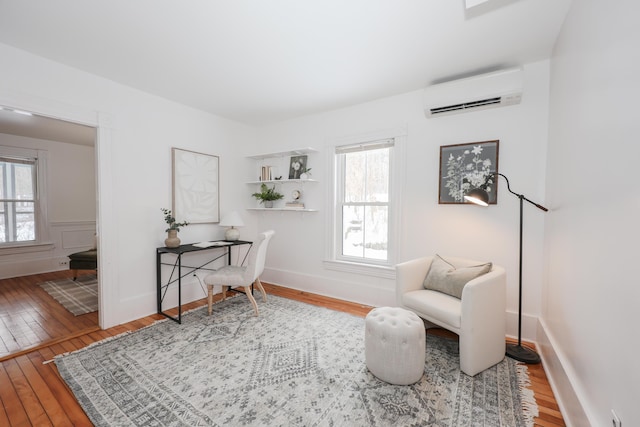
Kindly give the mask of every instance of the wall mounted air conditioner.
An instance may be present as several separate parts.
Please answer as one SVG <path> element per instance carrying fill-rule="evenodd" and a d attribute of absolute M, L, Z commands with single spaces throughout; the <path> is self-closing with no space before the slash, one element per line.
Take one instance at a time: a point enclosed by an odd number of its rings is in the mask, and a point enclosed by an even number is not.
<path fill-rule="evenodd" d="M 485 109 L 519 104 L 521 101 L 523 85 L 523 68 L 512 68 L 433 85 L 426 88 L 424 92 L 424 101 L 425 115 L 430 118 Z"/>

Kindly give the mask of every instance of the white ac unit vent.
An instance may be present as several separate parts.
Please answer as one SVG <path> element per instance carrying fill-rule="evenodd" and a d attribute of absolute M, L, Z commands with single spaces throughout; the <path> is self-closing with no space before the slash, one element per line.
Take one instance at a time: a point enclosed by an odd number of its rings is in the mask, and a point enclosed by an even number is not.
<path fill-rule="evenodd" d="M 425 89 L 424 98 L 425 115 L 429 118 L 472 111 L 518 104 L 521 102 L 523 83 L 523 68 L 512 68 L 508 69 L 447 82 L 430 86 Z"/>

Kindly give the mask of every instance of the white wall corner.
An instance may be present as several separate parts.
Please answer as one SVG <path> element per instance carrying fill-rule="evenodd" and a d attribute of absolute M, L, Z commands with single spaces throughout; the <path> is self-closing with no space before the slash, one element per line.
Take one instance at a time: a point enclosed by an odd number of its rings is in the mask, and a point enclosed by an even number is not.
<path fill-rule="evenodd" d="M 564 420 L 567 426 L 591 426 L 596 424 L 591 422 L 581 403 L 580 395 L 584 395 L 580 391 L 567 358 L 560 351 L 552 335 L 548 329 L 543 319 L 538 319 L 537 338 L 538 349 L 546 375 L 560 409 Z"/>

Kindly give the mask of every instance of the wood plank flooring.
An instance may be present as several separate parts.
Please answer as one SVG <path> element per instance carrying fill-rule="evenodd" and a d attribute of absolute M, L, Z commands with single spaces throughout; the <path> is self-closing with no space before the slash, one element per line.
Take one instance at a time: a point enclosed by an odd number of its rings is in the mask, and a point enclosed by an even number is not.
<path fill-rule="evenodd" d="M 91 426 L 89 420 L 71 392 L 59 375 L 54 363 L 43 363 L 62 353 L 79 349 L 99 340 L 143 327 L 165 318 L 160 315 L 153 315 L 105 330 L 97 329 L 97 317 L 93 320 L 96 325 L 84 324 L 68 334 L 69 338 L 59 336 L 52 338 L 55 333 L 24 330 L 25 325 L 34 325 L 34 329 L 48 329 L 41 322 L 50 315 L 41 312 L 37 315 L 32 311 L 41 304 L 20 295 L 22 286 L 14 283 L 6 293 L 2 290 L 6 280 L 0 280 L 0 316 L 12 307 L 4 304 L 11 300 L 31 314 L 17 321 L 15 311 L 10 321 L 0 323 L 0 337 L 14 337 L 8 339 L 13 349 L 20 347 L 21 354 L 13 357 L 7 356 L 0 363 L 0 426 Z M 539 407 L 539 415 L 535 421 L 535 426 L 550 427 L 565 426 L 542 365 L 529 365 L 529 373 L 533 390 Z M 264 283 L 267 293 L 350 313 L 359 316 L 364 316 L 370 311 L 370 307 L 276 286 Z M 38 275 L 16 281 L 28 289 L 27 282 L 51 280 L 48 275 Z M 73 324 L 62 320 L 55 320 L 61 324 L 53 329 L 61 334 L 65 329 L 74 330 Z M 207 304 L 205 298 L 183 306 L 187 310 Z M 455 340 L 455 335 L 442 330 L 431 330 L 428 332 L 450 336 Z M 8 327 L 15 324 L 20 326 L 20 332 L 12 333 Z M 43 337 L 43 344 L 36 343 L 38 335 Z M 29 337 L 18 340 L 15 335 Z M 40 319 L 35 323 L 29 316 Z"/>
<path fill-rule="evenodd" d="M 72 277 L 72 272 L 68 270 L 0 280 L 0 361 L 7 356 L 34 348 L 45 342 L 51 342 L 71 336 L 82 335 L 99 329 L 97 312 L 75 316 L 67 310 L 41 288 L 38 284 L 46 281 L 63 279 Z"/>

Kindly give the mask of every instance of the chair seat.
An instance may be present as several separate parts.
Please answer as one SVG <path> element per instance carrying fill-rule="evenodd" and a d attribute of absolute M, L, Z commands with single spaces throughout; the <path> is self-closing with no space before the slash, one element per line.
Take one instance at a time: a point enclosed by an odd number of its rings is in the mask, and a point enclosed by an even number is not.
<path fill-rule="evenodd" d="M 429 320 L 442 326 L 446 326 L 449 330 L 453 329 L 457 333 L 461 326 L 461 300 L 437 291 L 422 289 L 421 290 L 411 291 L 403 294 L 402 299 L 403 305 L 412 310 L 422 313 L 429 313 L 430 316 L 424 315 L 424 317 L 432 317 Z M 442 321 L 447 325 L 441 325 Z"/>
<path fill-rule="evenodd" d="M 224 266 L 217 270 L 212 274 L 205 276 L 204 280 L 205 284 L 210 285 L 242 286 L 246 285 L 243 277 L 246 267 L 238 266 Z"/>
<path fill-rule="evenodd" d="M 92 261 L 96 262 L 97 260 L 97 252 L 96 248 L 91 250 L 90 250 L 74 253 L 67 256 L 73 261 Z"/>

